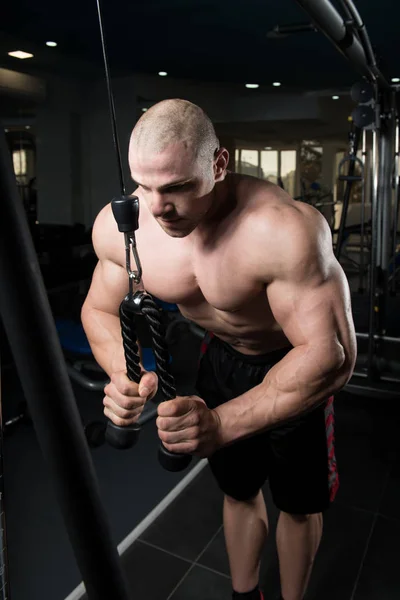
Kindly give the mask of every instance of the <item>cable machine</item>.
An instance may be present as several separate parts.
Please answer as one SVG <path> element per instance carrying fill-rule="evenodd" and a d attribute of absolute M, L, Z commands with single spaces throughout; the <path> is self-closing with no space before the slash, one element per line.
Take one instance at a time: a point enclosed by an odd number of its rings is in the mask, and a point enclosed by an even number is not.
<path fill-rule="evenodd" d="M 396 89 L 390 86 L 378 68 L 366 28 L 352 0 L 340 0 L 340 5 L 344 13 L 344 18 L 329 0 L 295 0 L 307 13 L 318 30 L 322 32 L 349 61 L 363 78 L 362 82 L 353 86 L 352 97 L 358 104 L 353 113 L 353 122 L 363 137 L 363 157 L 366 152 L 366 134 L 371 135 L 371 191 L 370 196 L 371 222 L 369 263 L 366 267 L 369 294 L 368 309 L 368 331 L 357 332 L 358 350 L 358 360 L 353 376 L 346 389 L 354 393 L 373 396 L 397 398 L 400 394 L 400 362 L 394 359 L 400 341 L 400 337 L 388 335 L 388 300 L 395 295 L 399 276 L 398 259 L 399 173 L 399 118 L 396 102 Z M 344 160 L 350 165 L 346 176 L 341 169 L 339 175 L 347 184 L 344 200 L 342 217 L 336 245 L 336 256 L 340 258 L 352 183 L 359 179 L 354 173 L 358 141 L 354 139 L 353 150 Z M 361 207 L 360 291 L 364 289 L 365 206 L 366 202 L 365 192 Z M 360 161 L 364 189 L 365 164 Z"/>

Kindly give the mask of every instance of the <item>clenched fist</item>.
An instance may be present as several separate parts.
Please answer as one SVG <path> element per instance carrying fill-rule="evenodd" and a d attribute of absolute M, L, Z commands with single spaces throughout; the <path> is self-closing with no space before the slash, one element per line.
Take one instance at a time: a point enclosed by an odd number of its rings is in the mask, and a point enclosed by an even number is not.
<path fill-rule="evenodd" d="M 220 418 L 214 410 L 209 409 L 203 399 L 193 396 L 178 397 L 172 400 L 161 402 L 158 407 L 158 414 L 157 423 L 159 437 L 166 449 L 173 453 L 192 454 L 203 458 L 212 455 L 221 445 Z"/>
<path fill-rule="evenodd" d="M 158 378 L 155 372 L 142 371 L 142 375 L 139 385 L 128 378 L 126 371 L 119 371 L 112 374 L 110 383 L 104 388 L 105 396 L 103 401 L 104 409 L 104 414 L 116 425 L 122 427 L 134 424 L 138 421 L 147 400 L 151 400 L 156 394 L 158 386 Z"/>

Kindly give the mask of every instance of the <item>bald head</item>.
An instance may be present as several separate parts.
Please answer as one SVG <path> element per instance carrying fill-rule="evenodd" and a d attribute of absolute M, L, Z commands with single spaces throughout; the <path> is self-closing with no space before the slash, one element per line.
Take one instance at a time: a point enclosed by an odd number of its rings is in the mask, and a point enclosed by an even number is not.
<path fill-rule="evenodd" d="M 140 199 L 167 234 L 173 237 L 186 237 L 218 206 L 216 184 L 224 181 L 227 171 L 229 154 L 225 148 L 221 148 L 211 121 L 201 108 L 185 100 L 173 99 L 158 103 L 146 112 L 137 123 L 132 133 L 129 148 L 129 162 L 132 180 L 138 185 L 136 189 Z"/>
<path fill-rule="evenodd" d="M 212 122 L 202 109 L 193 103 L 179 99 L 171 99 L 160 102 L 149 109 L 141 118 L 136 125 L 132 133 L 129 150 L 130 156 L 136 156 L 141 158 L 153 156 L 164 152 L 168 146 L 178 145 L 195 160 L 199 159 L 207 162 L 212 162 L 215 152 L 220 146 Z"/>

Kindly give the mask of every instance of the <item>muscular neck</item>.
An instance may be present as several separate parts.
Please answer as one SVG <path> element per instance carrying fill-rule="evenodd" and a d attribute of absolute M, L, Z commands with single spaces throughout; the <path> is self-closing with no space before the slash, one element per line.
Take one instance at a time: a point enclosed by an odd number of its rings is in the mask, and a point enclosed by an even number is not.
<path fill-rule="evenodd" d="M 216 184 L 212 192 L 213 197 L 210 209 L 196 229 L 194 233 L 204 241 L 213 233 L 215 225 L 219 224 L 222 220 L 232 212 L 236 206 L 236 200 L 233 188 L 232 173 L 228 171 L 224 180 Z"/>

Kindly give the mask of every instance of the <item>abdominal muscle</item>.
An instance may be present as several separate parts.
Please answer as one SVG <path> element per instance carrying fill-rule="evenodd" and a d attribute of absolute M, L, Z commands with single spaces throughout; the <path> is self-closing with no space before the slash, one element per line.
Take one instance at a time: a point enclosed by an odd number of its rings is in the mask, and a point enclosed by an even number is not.
<path fill-rule="evenodd" d="M 272 316 L 266 298 L 264 302 L 260 302 L 258 307 L 252 305 L 249 309 L 245 308 L 234 312 L 228 312 L 216 309 L 205 301 L 194 306 L 186 307 L 182 304 L 178 305 L 182 315 L 195 323 L 205 330 L 214 334 L 240 352 L 247 355 L 256 355 L 263 354 L 289 346 L 290 344 L 283 332 Z"/>

